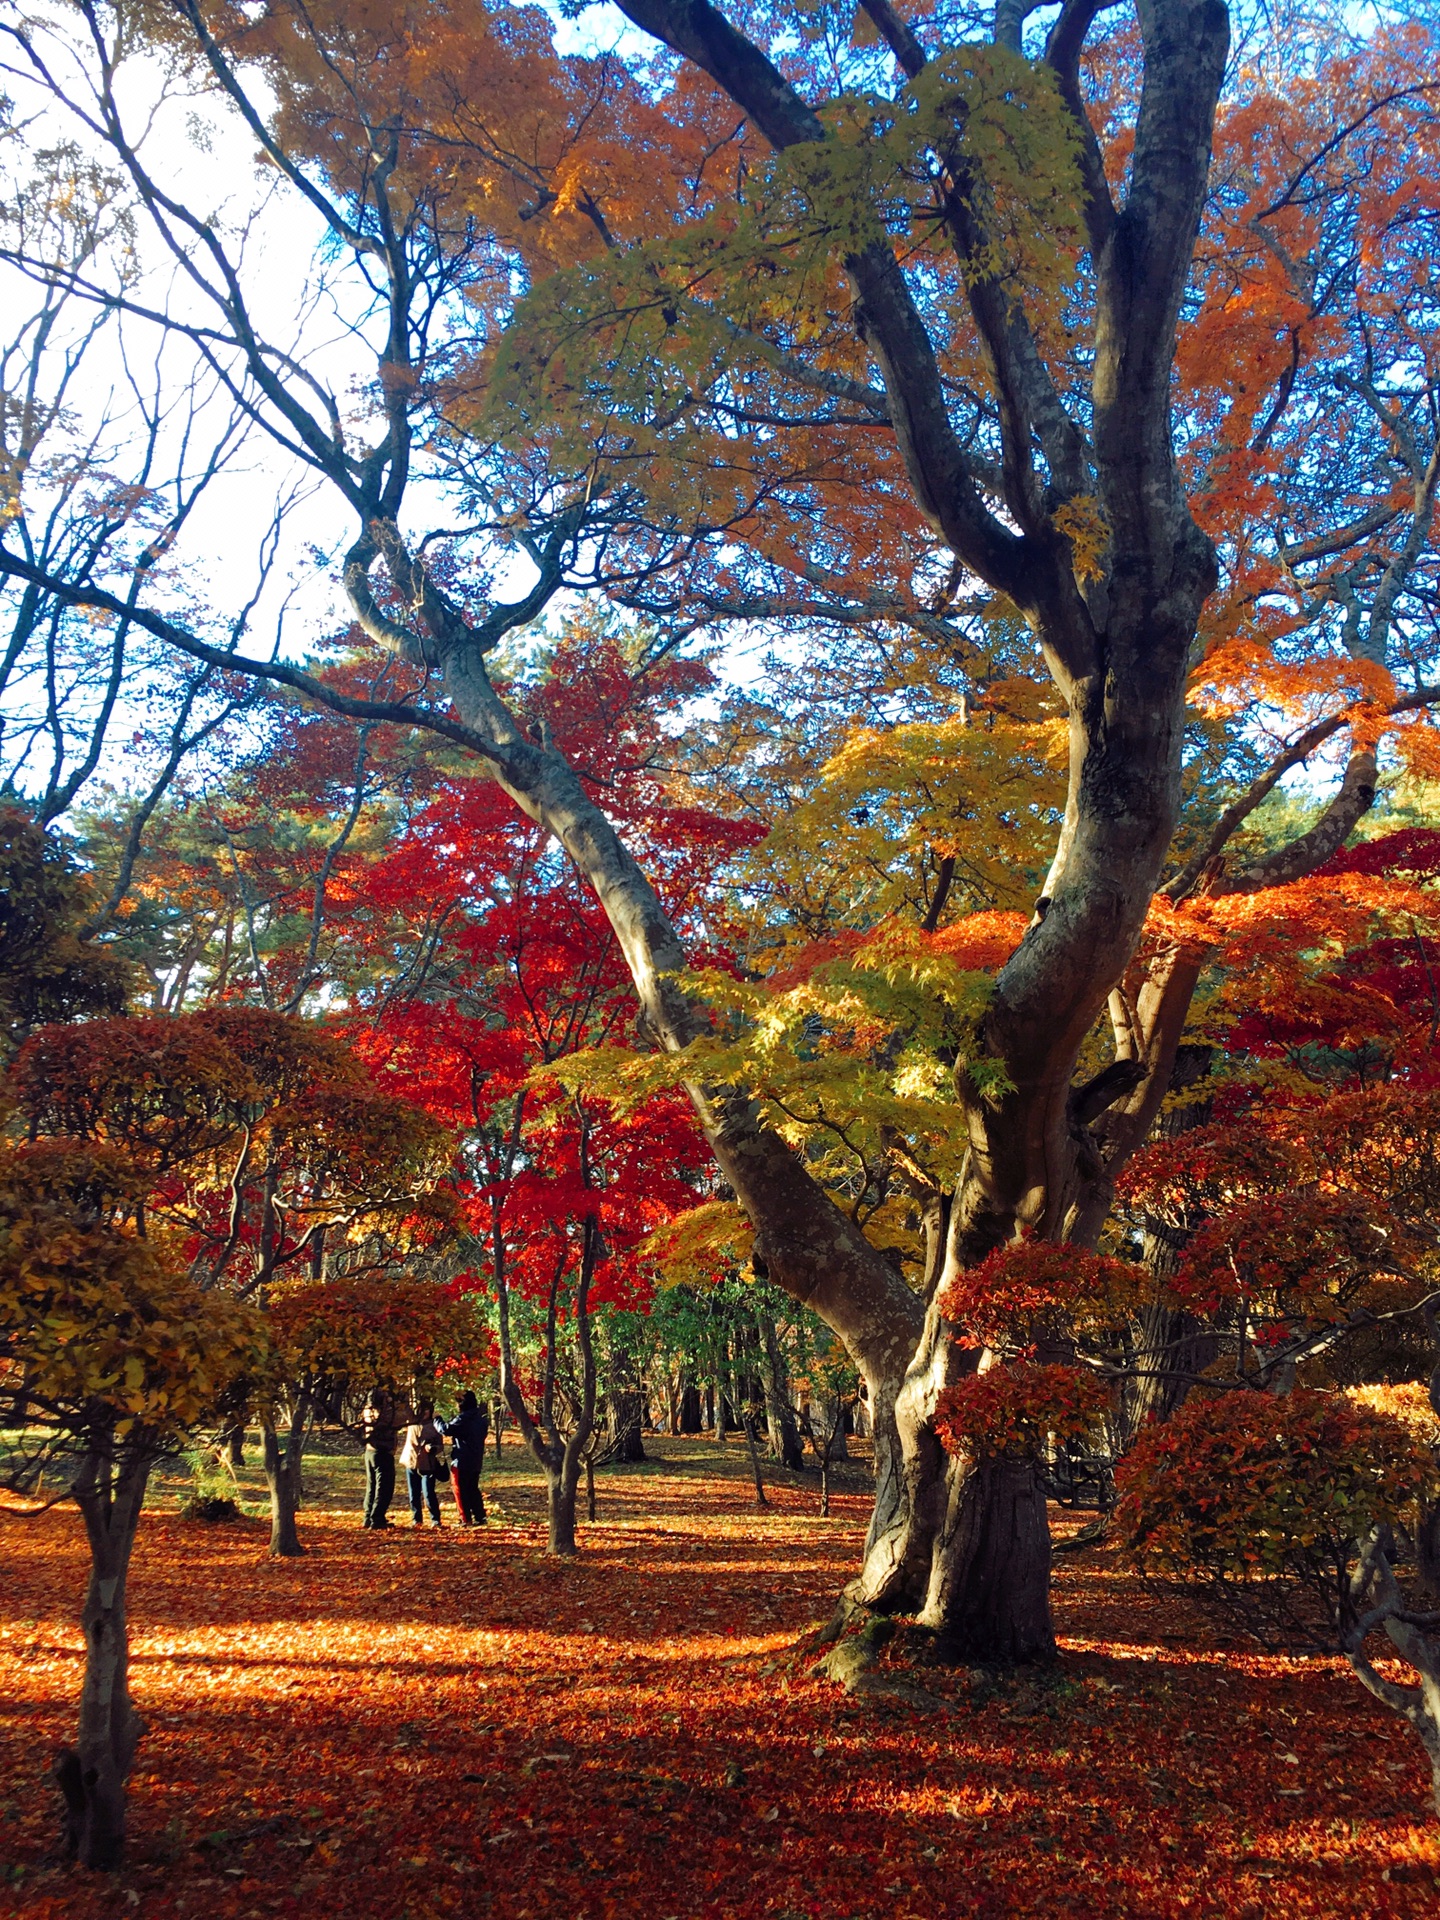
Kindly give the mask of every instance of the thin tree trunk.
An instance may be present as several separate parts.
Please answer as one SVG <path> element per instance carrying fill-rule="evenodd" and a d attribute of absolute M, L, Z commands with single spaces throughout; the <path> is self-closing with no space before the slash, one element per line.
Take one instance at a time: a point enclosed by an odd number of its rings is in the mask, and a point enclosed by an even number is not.
<path fill-rule="evenodd" d="M 756 1508 L 764 1508 L 769 1506 L 762 1475 L 758 1448 L 755 1435 L 753 1418 L 747 1412 L 743 1417 L 743 1426 L 748 1448 L 756 1490 Z"/>
<path fill-rule="evenodd" d="M 149 1459 L 125 1460 L 117 1463 L 94 1456 L 86 1462 L 75 1492 L 85 1523 L 92 1561 L 81 1619 L 86 1645 L 86 1664 L 81 1693 L 77 1745 L 59 1757 L 54 1770 L 65 1800 L 65 1849 L 87 1867 L 109 1871 L 119 1864 L 125 1844 L 125 1790 L 143 1727 L 131 1701 L 128 1684 L 127 1582 L 130 1559 L 150 1469 Z"/>
<path fill-rule="evenodd" d="M 778 1336 L 773 1317 L 757 1306 L 756 1321 L 763 1359 L 761 1376 L 770 1436 L 771 1453 L 787 1470 L 803 1469 L 804 1451 L 789 1394 L 789 1386 L 780 1352 Z"/>
<path fill-rule="evenodd" d="M 595 1522 L 597 1517 L 597 1498 L 593 1459 L 587 1454 L 585 1461 L 585 1473 L 587 1504 L 587 1518 L 589 1522 Z"/>
<path fill-rule="evenodd" d="M 594 1268 L 599 1255 L 599 1231 L 592 1215 L 584 1220 L 580 1268 L 575 1301 L 575 1328 L 581 1363 L 581 1403 L 574 1431 L 562 1441 L 554 1416 L 555 1387 L 556 1293 L 564 1268 L 558 1265 L 551 1292 L 547 1331 L 547 1363 L 539 1421 L 532 1415 L 514 1373 L 509 1314 L 509 1290 L 498 1254 L 496 1262 L 498 1319 L 502 1386 L 508 1407 L 547 1480 L 548 1552 L 561 1557 L 573 1557 L 578 1551 L 576 1536 L 576 1501 L 584 1454 L 594 1427 L 597 1375 L 588 1298 Z"/>
<path fill-rule="evenodd" d="M 273 1557 L 300 1557 L 305 1551 L 298 1536 L 297 1517 L 301 1503 L 303 1450 L 309 1409 L 302 1398 L 293 1411 L 291 1424 L 283 1448 L 273 1422 L 267 1419 L 262 1422 L 263 1465 L 270 1496 L 272 1525 L 269 1551 Z"/>

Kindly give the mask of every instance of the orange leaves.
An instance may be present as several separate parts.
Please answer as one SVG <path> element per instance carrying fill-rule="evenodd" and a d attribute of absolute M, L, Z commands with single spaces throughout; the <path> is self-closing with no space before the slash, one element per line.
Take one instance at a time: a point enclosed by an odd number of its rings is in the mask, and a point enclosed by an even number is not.
<path fill-rule="evenodd" d="M 1275 708 L 1286 722 L 1298 727 L 1335 712 L 1345 712 L 1358 740 L 1370 745 L 1395 723 L 1386 710 L 1397 698 L 1394 676 L 1382 665 L 1341 655 L 1309 655 L 1298 660 L 1283 658 L 1273 650 L 1275 641 L 1284 637 L 1283 619 L 1271 612 L 1268 631 L 1262 635 L 1251 626 L 1209 650 L 1190 695 L 1201 711 L 1214 718 L 1231 718 L 1261 704 Z"/>
<path fill-rule="evenodd" d="M 1348 1590 L 1347 1561 L 1373 1526 L 1404 1521 L 1421 1489 L 1433 1483 L 1434 1465 L 1399 1420 L 1344 1395 L 1298 1390 L 1281 1398 L 1249 1391 L 1191 1397 L 1172 1420 L 1146 1428 L 1121 1467 L 1116 1521 L 1130 1552 L 1167 1573 L 1243 1590 L 1263 1574 L 1309 1590 L 1322 1610 L 1344 1607 Z"/>
<path fill-rule="evenodd" d="M 1291 1190 L 1279 1196 L 1259 1198 L 1228 1208 L 1220 1218 L 1198 1229 L 1188 1246 L 1174 1284 L 1176 1295 L 1192 1310 L 1212 1315 L 1224 1304 L 1244 1300 L 1259 1323 L 1259 1338 L 1271 1331 L 1283 1338 L 1297 1319 L 1310 1323 L 1345 1319 L 1351 1301 L 1379 1274 L 1401 1272 L 1413 1252 L 1389 1211 L 1356 1194 Z"/>
<path fill-rule="evenodd" d="M 258 1008 L 225 1006 L 174 1018 L 118 1018 L 43 1029 L 21 1049 L 9 1085 L 30 1125 L 45 1134 L 71 1138 L 129 1161 L 131 1212 L 172 1261 L 190 1266 L 205 1283 L 262 1284 L 310 1249 L 318 1233 L 329 1232 L 339 1253 L 346 1238 L 365 1242 L 372 1262 L 433 1237 L 451 1218 L 450 1196 L 439 1186 L 454 1153 L 448 1133 L 419 1108 L 377 1087 L 341 1041 L 313 1024 Z"/>
<path fill-rule="evenodd" d="M 931 936 L 933 948 L 962 970 L 998 971 L 1018 945 L 1029 923 L 1030 915 L 1016 911 L 991 911 L 972 914 Z"/>
<path fill-rule="evenodd" d="M 274 1289 L 268 1305 L 272 1336 L 289 1381 L 330 1382 L 363 1389 L 385 1384 L 402 1393 L 445 1372 L 466 1373 L 489 1359 L 490 1329 L 471 1300 L 433 1281 L 363 1275 L 341 1275 L 324 1282 L 293 1282 Z"/>

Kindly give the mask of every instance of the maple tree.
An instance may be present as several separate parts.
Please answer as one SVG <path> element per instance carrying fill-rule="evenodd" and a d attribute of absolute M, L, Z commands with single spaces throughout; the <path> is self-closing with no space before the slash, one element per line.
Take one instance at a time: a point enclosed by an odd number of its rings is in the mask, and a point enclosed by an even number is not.
<path fill-rule="evenodd" d="M 437 21 L 273 8 L 258 22 L 188 3 L 147 15 L 156 38 L 209 79 L 342 250 L 377 275 L 387 332 L 374 377 L 374 438 L 358 453 L 310 373 L 266 346 L 267 331 L 222 233 L 154 179 L 118 107 L 106 15 L 89 10 L 84 111 L 204 298 L 249 414 L 335 489 L 357 526 L 343 578 L 359 626 L 396 664 L 368 695 L 279 661 L 244 666 L 368 723 L 421 724 L 469 751 L 584 872 L 618 937 L 652 1044 L 673 1054 L 770 1278 L 823 1313 L 868 1378 L 882 1459 L 876 1527 L 855 1599 L 974 1636 L 966 1582 L 991 1596 L 976 1654 L 1049 1655 L 1040 1480 L 1011 1476 L 1033 1550 L 984 1575 L 956 1546 L 1010 1526 L 988 1475 L 944 1454 L 933 1425 L 938 1398 L 962 1367 L 935 1292 L 1023 1228 L 1092 1246 L 1165 1097 L 1208 942 L 1188 935 L 1196 915 L 1306 882 L 1372 804 L 1381 749 L 1425 761 L 1435 456 L 1427 220 L 1436 169 L 1429 29 L 1383 25 L 1362 42 L 1320 8 L 1247 47 L 1227 85 L 1228 16 L 1209 0 L 1154 0 L 1131 17 L 1073 0 L 1037 36 L 1028 7 L 1003 5 L 972 39 L 874 0 L 859 46 L 838 14 L 730 19 L 699 0 L 637 0 L 628 17 L 677 56 L 653 88 L 618 59 L 556 59 L 539 18 L 471 10 Z M 486 661 L 568 584 L 680 624 L 734 615 L 903 634 L 927 694 L 992 661 L 995 624 L 1037 690 L 1014 743 L 1044 798 L 1007 811 L 1039 858 L 1013 875 L 1005 952 L 969 968 L 933 950 L 975 824 L 938 805 L 894 897 L 924 900 L 922 925 L 854 946 L 859 965 L 914 1001 L 945 975 L 938 1044 L 951 1098 L 899 1086 L 877 1152 L 837 1147 L 813 1170 L 796 1148 L 832 1125 L 752 1074 L 728 1027 L 766 1031 L 758 985 L 687 973 L 696 946 L 647 874 L 656 850 L 604 806 L 554 724 L 532 727 Z M 534 585 L 510 602 L 440 529 L 434 561 L 405 495 L 422 443 L 486 539 L 526 555 Z M 1335 799 L 1292 841 L 1249 858 L 1239 833 L 1289 767 L 1342 739 L 1349 752 Z M 103 613 L 122 604 L 100 577 L 63 582 L 7 548 L 6 574 Z M 919 1291 L 905 1282 L 892 1191 L 906 1180 L 930 1228 Z M 159 597 L 134 618 L 195 660 L 235 667 Z M 1185 768 L 1186 688 L 1199 700 L 1230 787 Z M 461 291 L 479 315 L 479 344 L 447 337 L 437 315 Z M 268 121 L 247 91 L 247 61 L 262 68 L 277 105 Z M 953 1476 L 976 1525 L 943 1529 Z M 1054 732 L 1065 734 L 1064 803 L 1055 785 Z M 952 724 L 933 755 L 951 759 L 968 731 Z M 1151 915 L 1158 888 L 1186 924 Z"/>
<path fill-rule="evenodd" d="M 39 1138 L 0 1141 L 0 1419 L 7 1484 L 29 1492 L 58 1476 L 84 1516 L 91 1563 L 81 1620 L 86 1650 L 76 1746 L 61 1754 L 55 1772 L 66 1802 L 66 1848 L 89 1867 L 113 1867 L 125 1844 L 125 1789 L 141 1731 L 128 1688 L 127 1574 L 146 1484 L 156 1462 L 199 1424 L 237 1406 L 269 1355 L 263 1320 L 232 1297 L 207 1294 L 173 1247 L 141 1231 L 152 1175 L 120 1142 L 64 1134 Z M 16 811 L 6 810 L 6 1004 L 16 1025 L 96 1014 L 99 1026 L 127 989 L 126 970 L 111 957 L 88 955 L 74 935 L 88 893 L 66 852 Z M 0 1112 L 25 1103 L 16 1061 L 0 1085 Z"/>

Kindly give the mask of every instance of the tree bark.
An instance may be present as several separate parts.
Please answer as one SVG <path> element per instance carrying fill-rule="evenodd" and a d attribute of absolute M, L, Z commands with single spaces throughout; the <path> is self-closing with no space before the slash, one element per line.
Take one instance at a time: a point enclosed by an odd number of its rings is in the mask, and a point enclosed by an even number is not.
<path fill-rule="evenodd" d="M 763 1360 L 761 1379 L 765 1404 L 771 1456 L 789 1470 L 801 1470 L 804 1464 L 804 1455 L 797 1422 L 789 1397 L 789 1389 L 773 1316 L 757 1305 L 756 1322 Z"/>
<path fill-rule="evenodd" d="M 1169 1419 L 1182 1405 L 1190 1390 L 1189 1376 L 1197 1375 L 1216 1358 L 1220 1339 L 1200 1318 L 1182 1309 L 1166 1307 L 1157 1300 L 1142 1313 L 1135 1342 L 1134 1377 L 1125 1383 L 1121 1396 L 1119 1419 L 1122 1444 L 1128 1444 L 1148 1421 Z M 1157 1219 L 1147 1219 L 1142 1244 L 1142 1261 L 1156 1278 L 1158 1294 L 1176 1275 L 1189 1234 L 1178 1233 Z M 1210 1072 L 1214 1049 L 1201 1044 L 1178 1047 L 1168 1082 L 1173 1092 L 1199 1085 Z M 1175 1138 L 1209 1123 L 1212 1103 L 1207 1099 L 1179 1105 L 1160 1115 L 1153 1130 L 1162 1138 Z"/>
<path fill-rule="evenodd" d="M 765 1489 L 752 1417 L 746 1412 L 742 1422 L 751 1464 L 756 1492 L 755 1505 L 759 1508 L 767 1508 L 769 1504 Z"/>
<path fill-rule="evenodd" d="M 80 1702 L 77 1746 L 61 1755 L 54 1770 L 65 1800 L 65 1849 L 86 1867 L 109 1871 L 118 1865 L 124 1852 L 126 1783 L 144 1727 L 129 1698 L 128 1673 L 127 1579 L 131 1554 L 150 1470 L 149 1459 L 128 1460 L 122 1453 L 118 1461 L 93 1456 L 84 1466 L 74 1494 L 84 1517 L 91 1563 L 81 1622 L 86 1644 L 86 1663 Z"/>
<path fill-rule="evenodd" d="M 302 1498 L 302 1464 L 308 1409 L 301 1403 L 295 1407 L 283 1447 L 274 1423 L 269 1418 L 262 1422 L 263 1465 L 270 1497 L 271 1513 L 270 1554 L 275 1557 L 300 1557 L 306 1552 L 298 1536 L 297 1517 Z"/>
<path fill-rule="evenodd" d="M 626 1464 L 643 1463 L 647 1458 L 644 1447 L 642 1430 L 645 1406 L 643 1391 L 633 1386 L 617 1386 L 612 1384 L 609 1400 L 614 1451 L 612 1457 L 618 1462 Z"/>

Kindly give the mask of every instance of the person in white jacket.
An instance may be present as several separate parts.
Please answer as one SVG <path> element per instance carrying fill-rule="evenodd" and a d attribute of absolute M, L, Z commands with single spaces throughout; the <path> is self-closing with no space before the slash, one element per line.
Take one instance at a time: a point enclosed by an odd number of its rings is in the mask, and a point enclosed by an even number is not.
<path fill-rule="evenodd" d="M 445 1476 L 444 1437 L 434 1418 L 433 1403 L 421 1402 L 417 1407 L 414 1419 L 405 1427 L 398 1463 L 405 1468 L 413 1525 L 418 1528 L 424 1525 L 423 1508 L 428 1507 L 432 1526 L 442 1527 L 438 1495 L 437 1480 Z"/>

